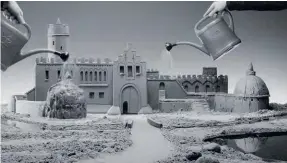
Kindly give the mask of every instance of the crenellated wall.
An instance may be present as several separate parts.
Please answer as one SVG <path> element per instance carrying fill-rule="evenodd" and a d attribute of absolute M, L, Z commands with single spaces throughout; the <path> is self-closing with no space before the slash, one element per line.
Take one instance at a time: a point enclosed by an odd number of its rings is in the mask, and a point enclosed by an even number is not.
<path fill-rule="evenodd" d="M 89 104 L 110 105 L 112 104 L 113 98 L 112 94 L 113 90 L 113 65 L 110 59 L 107 58 L 102 61 L 101 59 L 85 58 L 71 58 L 69 62 L 75 66 L 70 72 L 75 83 L 81 88 L 85 91 L 85 95 Z M 48 89 L 54 84 L 60 81 L 58 73 L 60 73 L 60 78 L 62 75 L 62 69 L 63 63 L 60 58 L 53 58 L 49 59 L 46 57 L 41 57 L 36 59 L 36 85 L 35 87 L 36 101 L 45 101 Z M 49 79 L 46 79 L 46 70 L 49 74 Z"/>

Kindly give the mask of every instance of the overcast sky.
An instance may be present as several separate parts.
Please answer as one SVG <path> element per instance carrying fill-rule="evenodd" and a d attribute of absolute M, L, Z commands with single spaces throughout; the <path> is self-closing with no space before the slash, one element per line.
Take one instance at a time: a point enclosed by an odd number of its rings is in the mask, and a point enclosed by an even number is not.
<path fill-rule="evenodd" d="M 148 68 L 156 68 L 161 53 L 164 47 L 164 43 L 168 41 L 190 41 L 200 43 L 193 29 L 195 24 L 199 21 L 211 2 L 51 2 L 34 2 L 19 2 L 27 22 L 32 28 L 32 37 L 25 47 L 25 51 L 37 48 L 47 47 L 47 24 L 56 23 L 58 16 L 62 22 L 69 25 L 71 34 L 70 39 L 70 46 L 69 50 L 72 56 L 79 57 L 98 57 L 103 58 L 107 57 L 114 59 L 123 52 L 127 42 L 131 42 L 139 55 L 148 62 Z M 202 67 L 214 66 L 218 67 L 218 74 L 229 75 L 229 93 L 233 92 L 236 83 L 240 78 L 245 76 L 245 71 L 252 60 L 256 74 L 265 81 L 269 89 L 271 96 L 269 100 L 286 104 L 287 100 L 287 73 L 286 69 L 287 53 L 287 10 L 274 12 L 262 12 L 250 11 L 232 12 L 234 18 L 236 34 L 241 38 L 242 44 L 233 51 L 216 62 L 199 51 L 191 47 L 185 46 L 176 47 L 171 51 L 174 59 L 174 72 L 180 72 L 183 74 L 202 74 Z M 5 72 L 1 74 L 2 79 L 2 100 L 7 102 L 12 94 L 22 94 L 34 87 L 35 83 L 35 60 L 36 56 L 32 56 L 12 66 Z"/>

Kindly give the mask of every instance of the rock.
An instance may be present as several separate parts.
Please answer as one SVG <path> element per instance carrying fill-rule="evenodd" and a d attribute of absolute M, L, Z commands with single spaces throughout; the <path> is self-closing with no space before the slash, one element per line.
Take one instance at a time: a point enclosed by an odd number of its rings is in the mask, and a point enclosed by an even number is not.
<path fill-rule="evenodd" d="M 197 162 L 194 163 L 220 163 L 217 159 L 209 157 L 206 157 L 204 156 L 202 157 L 195 161 Z"/>
<path fill-rule="evenodd" d="M 74 84 L 71 79 L 67 79 L 57 83 L 51 87 L 50 88 L 47 95 L 47 99 L 43 109 L 42 116 L 51 118 L 66 119 L 74 119 L 85 118 L 87 114 L 86 105 L 86 100 L 84 95 L 84 91 Z"/>
<path fill-rule="evenodd" d="M 70 153 L 69 152 L 68 156 L 72 156 L 77 154 L 74 152 Z"/>
<path fill-rule="evenodd" d="M 211 151 L 219 153 L 221 152 L 221 148 L 218 144 L 214 143 L 211 143 L 203 146 L 203 150 Z"/>
<path fill-rule="evenodd" d="M 186 156 L 186 160 L 187 159 L 190 161 L 196 160 L 203 155 L 199 152 L 193 152 L 189 154 Z"/>
<path fill-rule="evenodd" d="M 121 111 L 119 107 L 115 106 L 113 106 L 108 110 L 107 115 L 121 115 Z"/>

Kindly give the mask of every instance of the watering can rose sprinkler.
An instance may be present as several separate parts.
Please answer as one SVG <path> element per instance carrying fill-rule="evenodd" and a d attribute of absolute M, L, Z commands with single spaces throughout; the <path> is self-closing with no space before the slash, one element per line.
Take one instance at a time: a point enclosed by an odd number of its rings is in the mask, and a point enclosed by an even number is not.
<path fill-rule="evenodd" d="M 52 53 L 58 56 L 64 61 L 66 61 L 69 57 L 69 53 L 67 52 L 60 52 L 52 50 L 46 49 L 37 49 L 24 53 L 21 52 L 21 50 L 31 37 L 31 30 L 28 24 L 24 23 L 20 25 L 22 25 L 26 28 L 27 32 L 28 33 L 24 33 L 19 30 L 13 26 L 11 22 L 9 22 L 9 20 L 4 18 L 4 16 L 1 16 L 1 65 L 1 69 L 2 71 L 6 71 L 8 67 L 9 67 L 18 62 L 32 55 L 38 54 L 41 53 Z"/>
<path fill-rule="evenodd" d="M 216 60 L 233 49 L 241 43 L 241 40 L 235 35 L 234 30 L 234 25 L 232 16 L 230 12 L 226 10 L 216 15 L 216 17 L 209 17 L 207 16 L 202 19 L 196 24 L 194 29 L 197 36 L 201 41 L 203 45 L 204 46 L 201 46 L 191 42 L 186 42 L 166 43 L 165 46 L 167 51 L 170 51 L 174 46 L 181 45 L 188 45 L 193 47 L 201 51 Z M 200 29 L 199 27 L 201 26 L 203 22 L 207 21 L 208 19 L 212 19 L 212 21 L 205 26 Z M 229 24 L 228 26 L 223 17 L 226 13 L 227 14 L 229 19 Z"/>

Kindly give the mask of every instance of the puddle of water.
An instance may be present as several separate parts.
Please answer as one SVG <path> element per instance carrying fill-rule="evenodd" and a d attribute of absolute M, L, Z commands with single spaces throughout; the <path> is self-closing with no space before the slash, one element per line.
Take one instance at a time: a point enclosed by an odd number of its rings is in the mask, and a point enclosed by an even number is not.
<path fill-rule="evenodd" d="M 245 138 L 241 139 L 227 140 L 227 146 L 231 147 L 242 152 L 247 153 L 251 153 L 255 155 L 265 159 L 280 160 L 287 161 L 287 154 L 286 156 L 287 150 L 286 146 L 287 140 L 287 135 L 283 135 L 285 136 L 264 137 L 256 138 Z"/>

